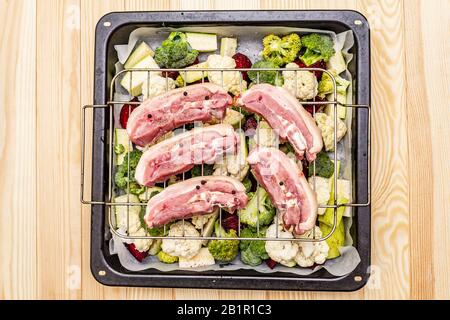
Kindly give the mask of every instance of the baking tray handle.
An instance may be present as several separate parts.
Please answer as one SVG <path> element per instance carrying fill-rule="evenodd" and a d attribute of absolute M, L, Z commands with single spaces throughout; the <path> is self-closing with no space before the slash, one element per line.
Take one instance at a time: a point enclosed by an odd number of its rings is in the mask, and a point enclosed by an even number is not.
<path fill-rule="evenodd" d="M 84 105 L 82 108 L 82 113 L 81 132 L 82 136 L 81 147 L 81 157 L 82 155 L 81 164 L 81 169 L 80 200 L 83 204 L 92 205 L 103 205 L 107 203 L 104 201 L 98 201 L 86 200 L 84 192 L 85 172 L 85 162 L 86 154 L 85 156 L 86 144 L 86 113 L 87 109 L 103 109 L 110 108 L 110 105 L 104 104 L 106 105 Z"/>
<path fill-rule="evenodd" d="M 371 201 L 371 137 L 371 109 L 369 104 L 344 104 L 337 102 L 337 104 L 347 108 L 363 109 L 367 110 L 367 168 L 368 172 L 367 177 L 367 201 L 364 203 L 353 203 L 341 204 L 341 206 L 348 207 L 366 207 L 370 205 Z"/>

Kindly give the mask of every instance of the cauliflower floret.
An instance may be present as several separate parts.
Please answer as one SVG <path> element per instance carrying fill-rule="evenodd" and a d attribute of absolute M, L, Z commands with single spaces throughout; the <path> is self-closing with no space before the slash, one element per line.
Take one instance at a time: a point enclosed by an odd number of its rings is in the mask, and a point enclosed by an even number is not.
<path fill-rule="evenodd" d="M 167 79 L 164 77 L 157 75 L 151 75 L 149 83 L 147 78 L 142 85 L 142 92 L 144 100 L 150 98 L 152 98 L 165 93 L 170 90 L 175 89 L 176 85 L 174 80 L 168 77 Z"/>
<path fill-rule="evenodd" d="M 329 179 L 317 176 L 315 178 L 315 190 L 317 197 L 317 201 L 319 205 L 327 205 L 330 198 L 330 193 L 331 191 L 330 186 Z M 312 189 L 313 187 L 314 190 L 314 177 L 309 177 L 308 181 Z M 318 208 L 318 214 L 322 216 L 325 212 L 327 208 Z"/>
<path fill-rule="evenodd" d="M 317 96 L 318 90 L 318 83 L 317 79 L 313 73 L 309 71 L 283 71 L 284 82 L 283 87 L 290 92 L 300 100 L 307 100 L 312 99 Z M 286 68 L 295 69 L 300 69 L 296 63 L 290 63 L 286 65 Z"/>
<path fill-rule="evenodd" d="M 201 230 L 203 227 L 215 213 L 210 213 L 212 214 L 193 216 L 191 221 L 195 228 L 199 230 Z"/>
<path fill-rule="evenodd" d="M 324 113 L 315 113 L 315 120 L 318 126 L 321 130 L 323 139 L 325 146 L 325 151 L 330 151 L 334 150 L 334 117 L 328 115 Z M 347 128 L 344 122 L 339 118 L 337 118 L 337 142 L 339 142 L 344 136 L 346 134 Z"/>
<path fill-rule="evenodd" d="M 316 264 L 322 264 L 325 262 L 328 255 L 329 247 L 326 241 L 322 241 L 318 242 L 298 242 L 299 250 L 296 256 L 295 255 L 295 260 L 300 267 L 310 267 Z M 315 225 L 315 239 L 318 239 L 322 237 L 322 233 L 319 227 Z M 313 238 L 313 231 L 311 230 L 302 235 L 298 236 L 300 238 Z"/>
<path fill-rule="evenodd" d="M 225 72 L 217 71 L 208 71 L 208 78 L 210 82 L 222 86 L 223 84 L 223 88 L 234 95 L 238 95 L 247 88 L 247 82 L 244 80 L 239 80 L 242 78 L 239 71 L 223 71 Z M 209 68 L 235 68 L 236 66 L 234 59 L 228 56 L 224 56 L 213 54 L 208 56 L 207 63 Z M 223 73 L 223 79 L 221 78 Z"/>
<path fill-rule="evenodd" d="M 186 221 L 185 220 L 183 229 L 183 221 L 179 221 L 173 224 L 172 224 L 168 233 L 168 236 L 180 237 L 180 239 L 163 239 L 162 244 L 162 250 L 166 253 L 173 256 L 188 258 L 195 256 L 201 248 L 202 244 L 202 240 L 183 239 L 181 238 L 183 235 L 187 237 L 196 237 L 200 236 L 199 232 L 195 228 L 190 222 Z"/>
<path fill-rule="evenodd" d="M 133 238 L 132 243 L 134 243 L 136 250 L 140 251 L 141 252 L 145 252 L 149 250 L 153 242 L 153 240 L 151 239 L 134 239 Z M 130 234 L 130 236 L 148 236 L 148 233 L 142 228 L 139 229 L 139 230 L 135 232 Z"/>
<path fill-rule="evenodd" d="M 291 241 L 266 241 L 265 248 L 270 258 L 275 261 L 281 264 L 289 267 L 293 267 L 296 263 L 294 259 L 298 253 L 298 243 Z M 278 227 L 278 238 L 289 238 L 289 239 L 293 238 L 292 232 L 284 231 L 281 225 L 272 224 L 266 231 L 266 237 L 274 238 L 276 237 L 277 229 Z"/>

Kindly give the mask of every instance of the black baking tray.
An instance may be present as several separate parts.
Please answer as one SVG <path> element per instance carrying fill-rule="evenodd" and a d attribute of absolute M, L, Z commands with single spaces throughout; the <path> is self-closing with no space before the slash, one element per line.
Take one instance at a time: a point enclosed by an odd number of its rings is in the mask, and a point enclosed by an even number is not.
<path fill-rule="evenodd" d="M 161 12 L 116 12 L 107 14 L 100 19 L 96 27 L 95 50 L 95 59 L 94 104 L 106 104 L 109 99 L 110 84 L 115 72 L 114 64 L 118 61 L 113 45 L 127 43 L 129 35 L 134 29 L 144 26 L 163 27 L 171 26 L 178 27 L 191 25 L 204 26 L 236 25 L 289 26 L 331 30 L 337 33 L 352 29 L 356 43 L 352 49 L 355 57 L 348 67 L 354 78 L 354 103 L 370 105 L 370 38 L 368 21 L 361 13 L 354 11 L 320 10 L 322 11 L 183 11 Z M 361 262 L 353 272 L 345 276 L 335 277 L 323 269 L 308 276 L 301 276 L 285 273 L 263 274 L 253 270 L 192 272 L 186 271 L 161 272 L 153 269 L 137 272 L 130 272 L 121 265 L 117 255 L 110 255 L 108 242 L 111 237 L 108 228 L 106 207 L 102 205 L 92 205 L 91 228 L 91 270 L 96 280 L 105 285 L 120 286 L 244 289 L 283 290 L 353 291 L 363 287 L 369 278 L 370 252 L 370 206 L 355 208 L 355 216 L 353 225 L 354 243 L 361 257 Z M 94 112 L 92 166 L 92 201 L 106 201 L 108 179 L 107 131 L 111 120 L 108 110 L 96 108 Z M 353 128 L 354 144 L 354 200 L 359 203 L 368 202 L 368 188 L 368 112 L 363 109 L 356 109 Z"/>

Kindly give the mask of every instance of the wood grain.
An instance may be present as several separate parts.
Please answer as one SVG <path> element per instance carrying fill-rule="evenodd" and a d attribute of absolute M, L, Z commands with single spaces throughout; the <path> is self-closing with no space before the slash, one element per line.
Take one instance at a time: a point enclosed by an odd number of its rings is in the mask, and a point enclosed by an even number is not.
<path fill-rule="evenodd" d="M 449 41 L 441 41 L 431 35 L 438 35 L 444 39 L 450 39 L 450 3 L 446 1 L 432 1 L 427 3 L 414 1 L 405 6 L 406 19 L 405 32 L 411 45 L 406 55 L 407 68 L 412 71 L 407 73 L 409 143 L 409 158 L 410 168 L 409 173 L 411 181 L 410 188 L 411 250 L 411 271 L 413 275 L 421 275 L 411 277 L 411 297 L 416 299 L 449 298 L 450 278 L 448 270 L 450 261 L 448 253 L 450 249 L 450 194 L 446 185 L 450 175 L 450 167 L 445 158 L 450 152 L 450 147 L 447 140 L 450 135 L 450 115 L 449 111 L 450 101 L 450 61 L 448 53 L 450 46 Z M 416 27 L 420 31 L 414 36 L 408 31 Z M 437 23 L 429 23 L 433 20 Z"/>
<path fill-rule="evenodd" d="M 0 217 L 0 248 L 1 252 L 0 271 L 0 299 L 30 299 L 37 298 L 36 253 L 36 168 L 36 89 L 35 85 L 36 67 L 36 6 L 34 1 L 20 0 L 18 1 L 0 1 L 0 59 L 3 63 L 0 75 Z"/>
<path fill-rule="evenodd" d="M 375 286 L 370 290 L 364 290 L 365 298 L 405 299 L 409 297 L 410 287 L 409 194 L 407 126 L 405 77 L 406 69 L 404 65 L 404 20 L 403 3 L 399 1 L 363 1 L 358 3 L 358 9 L 365 13 L 371 26 L 372 74 L 372 215 L 372 263 L 378 272 L 380 289 Z"/>
<path fill-rule="evenodd" d="M 376 0 L 295 0 L 271 1 L 216 0 L 212 1 L 82 0 L 0 0 L 0 61 L 6 61 L 0 75 L 0 236 L 1 246 L 0 299 L 46 298 L 51 299 L 346 299 L 431 299 L 435 298 L 450 299 L 450 169 L 446 156 L 450 153 L 450 147 L 446 140 L 450 135 L 449 87 L 450 42 L 442 40 L 450 38 L 450 3 L 446 0 L 424 1 Z M 89 265 L 90 245 L 90 208 L 79 203 L 80 135 L 80 106 L 92 103 L 93 93 L 95 26 L 101 16 L 111 11 L 148 10 L 326 9 L 357 9 L 367 17 L 371 26 L 372 70 L 372 171 L 372 277 L 364 289 L 351 293 L 126 288 L 111 288 L 100 285 L 92 277 Z M 85 176 L 90 177 L 89 164 Z"/>
<path fill-rule="evenodd" d="M 39 296 L 46 299 L 81 298 L 81 215 L 78 195 L 80 176 L 78 168 L 80 163 L 80 114 L 79 110 L 80 102 L 80 13 L 78 0 L 46 0 L 37 2 L 37 40 L 39 44 L 37 54 L 37 91 L 41 93 L 37 97 L 37 154 L 38 212 L 37 222 L 38 236 L 38 263 L 37 267 Z M 63 17 L 63 19 L 49 19 L 47 15 Z"/>

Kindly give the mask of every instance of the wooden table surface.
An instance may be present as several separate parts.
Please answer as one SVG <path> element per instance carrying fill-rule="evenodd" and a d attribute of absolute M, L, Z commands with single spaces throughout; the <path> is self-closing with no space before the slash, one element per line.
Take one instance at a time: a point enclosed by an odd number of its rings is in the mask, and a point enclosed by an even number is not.
<path fill-rule="evenodd" d="M 0 299 L 177 299 L 190 298 L 243 299 L 315 299 L 332 298 L 371 299 L 450 298 L 450 168 L 448 158 L 450 154 L 450 97 L 449 93 L 450 83 L 450 1 L 303 0 L 287 1 L 226 0 L 222 1 L 80 0 L 0 0 L 0 174 Z M 355 9 L 367 16 L 371 25 L 373 138 L 372 211 L 372 249 L 373 275 L 366 288 L 352 293 L 250 291 L 172 289 L 110 288 L 98 284 L 91 275 L 89 265 L 90 227 L 90 208 L 79 204 L 80 173 L 80 106 L 92 103 L 94 36 L 96 22 L 103 14 L 113 11 L 136 10 L 251 9 L 315 9 L 319 8 Z"/>

